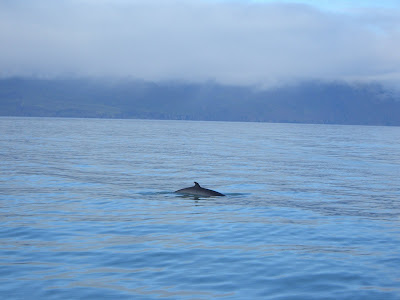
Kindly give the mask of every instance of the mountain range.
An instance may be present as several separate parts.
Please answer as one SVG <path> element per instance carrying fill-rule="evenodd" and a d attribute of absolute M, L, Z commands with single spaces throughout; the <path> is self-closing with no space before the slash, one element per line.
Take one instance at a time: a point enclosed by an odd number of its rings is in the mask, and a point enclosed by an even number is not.
<path fill-rule="evenodd" d="M 267 88 L 222 85 L 214 82 L 196 83 L 172 82 L 149 82 L 138 80 L 74 79 L 2 78 L 0 82 L 0 116 L 60 117 L 168 119 L 237 121 L 311 123 L 342 124 L 377 125 L 387 125 L 400 126 L 400 93 L 376 83 L 355 83 L 310 81 Z"/>

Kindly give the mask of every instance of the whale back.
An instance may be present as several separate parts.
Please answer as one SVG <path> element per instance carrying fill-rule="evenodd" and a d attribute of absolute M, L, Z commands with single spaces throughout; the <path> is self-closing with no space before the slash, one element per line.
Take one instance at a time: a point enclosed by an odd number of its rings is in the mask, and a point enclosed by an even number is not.
<path fill-rule="evenodd" d="M 225 195 L 216 191 L 208 189 L 202 187 L 196 182 L 193 183 L 196 184 L 192 187 L 185 188 L 175 191 L 175 193 L 190 195 L 199 196 L 203 196 L 207 197 L 214 196 L 225 196 Z"/>

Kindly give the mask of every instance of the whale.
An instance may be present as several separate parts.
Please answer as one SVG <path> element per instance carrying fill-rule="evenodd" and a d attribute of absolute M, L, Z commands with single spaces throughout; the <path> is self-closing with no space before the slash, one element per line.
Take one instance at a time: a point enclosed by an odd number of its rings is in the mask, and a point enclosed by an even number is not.
<path fill-rule="evenodd" d="M 193 183 L 196 184 L 192 187 L 191 187 L 180 189 L 174 192 L 177 193 L 186 195 L 201 196 L 209 197 L 212 196 L 225 196 L 225 195 L 216 191 L 204 188 L 199 185 L 199 183 L 195 182 Z"/>

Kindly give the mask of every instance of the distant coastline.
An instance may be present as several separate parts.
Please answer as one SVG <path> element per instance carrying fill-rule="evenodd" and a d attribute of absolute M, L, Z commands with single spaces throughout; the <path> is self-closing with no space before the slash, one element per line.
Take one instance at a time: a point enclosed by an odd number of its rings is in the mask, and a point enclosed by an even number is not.
<path fill-rule="evenodd" d="M 229 86 L 212 83 L 193 83 L 129 81 L 114 81 L 83 79 L 46 79 L 24 78 L 2 78 L 0 82 L 0 116 L 102 118 L 180 120 L 225 121 L 323 124 L 400 126 L 400 95 L 378 84 L 350 84 L 342 82 L 322 82 L 312 81 L 266 89 L 259 89 L 252 87 Z"/>

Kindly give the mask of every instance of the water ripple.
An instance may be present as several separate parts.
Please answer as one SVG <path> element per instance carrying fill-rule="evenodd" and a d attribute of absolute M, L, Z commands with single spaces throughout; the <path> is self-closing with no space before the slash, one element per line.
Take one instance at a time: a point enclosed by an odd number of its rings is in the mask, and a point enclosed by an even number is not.
<path fill-rule="evenodd" d="M 400 263 L 400 210 L 398 180 L 400 176 L 400 145 L 392 141 L 400 139 L 399 128 L 374 127 L 205 122 L 0 118 L 0 242 L 0 297 L 7 299 L 59 299 L 225 299 L 400 299 Z M 227 197 L 187 197 L 174 194 L 174 190 L 190 185 L 194 181 L 223 192 Z"/>

